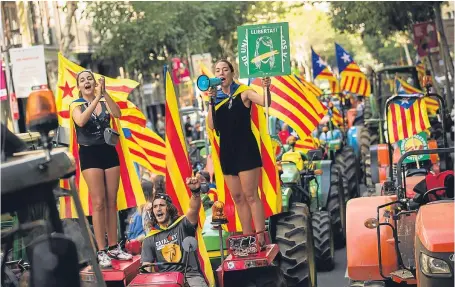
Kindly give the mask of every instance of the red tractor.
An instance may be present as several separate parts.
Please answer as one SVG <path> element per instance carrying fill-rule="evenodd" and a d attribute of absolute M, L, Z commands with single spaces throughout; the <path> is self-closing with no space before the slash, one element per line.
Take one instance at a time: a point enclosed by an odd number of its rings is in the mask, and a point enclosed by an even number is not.
<path fill-rule="evenodd" d="M 232 236 L 227 239 L 228 256 L 224 259 L 223 244 L 220 244 L 221 264 L 216 271 L 216 286 L 223 287 L 235 286 L 242 287 L 252 286 L 271 287 L 283 287 L 287 286 L 283 273 L 278 264 L 280 264 L 280 250 L 278 244 L 271 244 L 269 240 L 269 235 L 265 231 L 266 245 L 261 248 L 258 242 L 257 233 L 253 234 L 239 235 Z M 179 287 L 188 286 L 186 273 L 176 272 L 172 272 L 150 273 L 148 268 L 153 268 L 168 264 L 175 264 L 187 267 L 189 254 L 196 251 L 197 247 L 196 239 L 192 237 L 186 237 L 183 243 L 183 248 L 187 255 L 185 263 L 154 263 L 141 266 L 139 269 L 140 274 L 135 277 L 127 287 L 150 287 L 154 286 L 167 287 Z M 219 214 L 223 215 L 219 217 L 214 216 L 212 224 L 215 228 L 221 231 L 221 225 L 227 223 L 223 210 L 214 210 L 214 215 Z M 222 209 L 224 205 L 216 202 L 213 209 Z M 220 231 L 220 242 L 223 242 L 222 235 Z"/>
<path fill-rule="evenodd" d="M 351 281 L 351 286 L 394 286 L 397 282 L 406 285 L 433 287 L 454 286 L 454 263 L 453 259 L 454 249 L 454 178 L 453 165 L 445 171 L 432 172 L 422 170 L 414 170 L 414 174 L 406 173 L 403 163 L 407 157 L 428 154 L 444 154 L 453 153 L 453 148 L 442 148 L 427 150 L 415 150 L 407 152 L 400 158 L 397 164 L 397 179 L 396 184 L 391 185 L 386 195 L 371 197 L 363 197 L 350 200 L 347 205 L 347 273 Z M 415 176 L 416 180 L 410 181 Z"/>

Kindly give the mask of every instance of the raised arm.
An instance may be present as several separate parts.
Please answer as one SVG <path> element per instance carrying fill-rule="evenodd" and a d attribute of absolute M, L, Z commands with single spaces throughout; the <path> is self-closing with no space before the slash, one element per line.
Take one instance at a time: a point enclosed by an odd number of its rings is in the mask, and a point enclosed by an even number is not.
<path fill-rule="evenodd" d="M 80 107 L 75 107 L 72 113 L 72 118 L 76 124 L 80 127 L 83 127 L 87 123 L 101 98 L 101 96 L 97 96 L 94 101 L 90 103 L 90 104 L 83 113 L 82 110 Z"/>
<path fill-rule="evenodd" d="M 104 97 L 106 101 L 107 105 L 106 106 L 111 115 L 116 118 L 120 118 L 121 116 L 121 111 L 118 105 L 117 104 L 110 96 L 106 91 L 105 86 L 105 81 L 104 77 L 101 77 L 99 81 L 99 82 L 101 86 L 101 93 Z"/>
<path fill-rule="evenodd" d="M 196 177 L 187 178 L 186 183 L 189 187 L 192 193 L 192 195 L 190 199 L 190 205 L 186 215 L 187 218 L 190 223 L 196 225 L 198 222 L 199 212 L 201 205 L 200 189 L 201 185 L 200 176 Z"/>
<path fill-rule="evenodd" d="M 259 95 L 256 91 L 250 89 L 244 92 L 243 93 L 245 97 L 243 100 L 248 100 L 252 102 L 261 106 L 265 106 L 266 104 L 265 98 L 263 95 Z M 269 77 L 267 77 L 262 79 L 262 87 L 266 87 L 267 101 L 268 106 L 272 105 L 271 104 L 271 94 L 269 88 L 271 81 Z"/>

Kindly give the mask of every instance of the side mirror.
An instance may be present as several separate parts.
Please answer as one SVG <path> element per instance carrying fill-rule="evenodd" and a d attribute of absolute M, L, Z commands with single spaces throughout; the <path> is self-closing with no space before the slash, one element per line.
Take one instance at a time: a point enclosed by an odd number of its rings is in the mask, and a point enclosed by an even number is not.
<path fill-rule="evenodd" d="M 194 252 L 196 251 L 198 246 L 197 241 L 194 237 L 188 236 L 183 241 L 182 246 L 185 252 L 190 253 L 190 252 Z"/>
<path fill-rule="evenodd" d="M 323 156 L 322 151 L 319 149 L 314 149 L 316 150 L 311 150 L 307 152 L 307 158 L 310 160 L 322 160 Z"/>

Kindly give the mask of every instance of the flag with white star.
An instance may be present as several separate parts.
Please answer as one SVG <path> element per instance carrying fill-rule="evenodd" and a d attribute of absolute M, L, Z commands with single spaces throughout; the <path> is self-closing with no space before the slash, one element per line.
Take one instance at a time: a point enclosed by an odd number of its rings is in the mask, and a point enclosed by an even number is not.
<path fill-rule="evenodd" d="M 389 99 L 390 103 L 387 116 L 387 126 L 390 143 L 394 143 L 400 140 L 411 137 L 429 128 L 430 126 L 425 99 L 415 94 L 414 95 L 408 96 L 397 95 Z"/>
<path fill-rule="evenodd" d="M 355 63 L 353 57 L 342 48 L 339 44 L 335 43 L 336 51 L 336 55 L 337 63 L 341 79 L 341 90 L 347 92 L 363 96 L 369 96 L 371 93 L 371 85 L 366 75 L 361 71 L 359 66 Z"/>
<path fill-rule="evenodd" d="M 141 185 L 133 163 L 135 162 L 154 173 L 165 175 L 165 142 L 158 135 L 146 127 L 146 117 L 134 104 L 127 100 L 129 93 L 140 83 L 127 79 L 114 79 L 105 77 L 106 90 L 119 106 L 122 114 L 119 120 L 112 120 L 111 126 L 120 133 L 120 140 L 116 147 L 120 163 L 120 181 L 117 202 L 118 210 L 134 207 L 145 203 Z M 70 139 L 69 149 L 76 161 L 76 171 L 75 182 L 84 211 L 86 215 L 92 215 L 91 200 L 87 185 L 80 170 L 78 147 L 74 126 L 69 108 L 72 103 L 76 105 L 83 100 L 79 95 L 76 80 L 77 73 L 85 69 L 63 57 L 59 52 L 59 64 L 56 103 L 60 126 L 67 128 Z M 74 203 L 70 197 L 61 197 L 60 202 L 60 218 L 77 218 Z M 61 189 L 70 189 L 69 180 L 61 180 L 60 185 Z M 95 79 L 99 80 L 101 75 L 94 73 Z"/>
<path fill-rule="evenodd" d="M 410 97 L 415 96 L 420 97 L 424 95 L 424 91 L 420 90 L 405 82 L 403 79 L 397 78 L 395 82 L 396 91 L 398 95 L 402 95 Z M 438 100 L 426 96 L 424 99 L 425 102 L 427 107 L 427 112 L 432 115 L 436 114 L 439 108 L 439 104 Z"/>
<path fill-rule="evenodd" d="M 330 89 L 331 89 L 331 93 L 335 94 L 340 92 L 339 82 L 338 80 L 329 68 L 326 62 L 322 60 L 322 59 L 311 47 L 312 55 L 313 80 L 325 80 L 329 81 Z"/>

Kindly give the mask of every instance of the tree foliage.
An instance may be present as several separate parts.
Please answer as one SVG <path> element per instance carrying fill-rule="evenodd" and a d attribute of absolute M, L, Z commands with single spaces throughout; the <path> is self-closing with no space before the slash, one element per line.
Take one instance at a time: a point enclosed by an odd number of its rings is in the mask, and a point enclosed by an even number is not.
<path fill-rule="evenodd" d="M 361 32 L 364 35 L 377 35 L 381 37 L 386 38 L 398 31 L 410 31 L 413 24 L 434 19 L 434 12 L 433 8 L 434 2 L 418 2 L 396 1 L 389 2 L 377 1 L 358 1 L 356 2 L 332 2 L 330 14 L 332 20 L 332 24 L 334 28 L 340 31 L 351 33 Z"/>
<path fill-rule="evenodd" d="M 210 52 L 214 57 L 227 56 L 233 57 L 237 46 L 236 37 L 236 27 L 247 23 L 270 19 L 284 12 L 286 8 L 282 3 L 275 4 L 260 2 L 187 2 L 183 1 L 155 2 L 106 2 L 90 2 L 87 11 L 87 16 L 92 18 L 95 30 L 101 35 L 100 49 L 97 54 L 98 57 L 112 57 L 126 64 L 127 68 L 145 71 L 160 67 L 172 56 L 190 53 L 201 53 Z"/>

